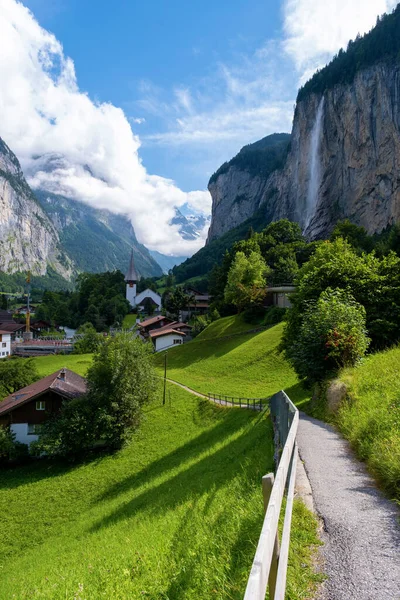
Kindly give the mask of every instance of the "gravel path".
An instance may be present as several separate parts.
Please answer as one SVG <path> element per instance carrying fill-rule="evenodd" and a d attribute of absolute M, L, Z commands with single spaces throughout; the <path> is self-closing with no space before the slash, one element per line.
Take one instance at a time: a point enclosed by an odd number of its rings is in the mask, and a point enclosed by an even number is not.
<path fill-rule="evenodd" d="M 325 562 L 324 571 L 329 576 L 323 587 L 322 600 L 400 600 L 400 537 L 399 512 L 395 504 L 386 499 L 377 488 L 362 463 L 355 459 L 347 443 L 328 425 L 301 413 L 298 436 L 299 453 L 304 463 L 312 487 L 315 507 L 324 524 L 322 538 L 324 545 L 321 551 Z"/>

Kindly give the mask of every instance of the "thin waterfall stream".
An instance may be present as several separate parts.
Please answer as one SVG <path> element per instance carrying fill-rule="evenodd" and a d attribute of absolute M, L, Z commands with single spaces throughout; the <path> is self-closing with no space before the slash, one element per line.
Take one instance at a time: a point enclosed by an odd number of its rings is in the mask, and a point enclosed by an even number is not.
<path fill-rule="evenodd" d="M 318 107 L 315 121 L 311 133 L 311 138 L 309 156 L 309 183 L 306 204 L 306 209 L 305 230 L 309 225 L 315 213 L 317 207 L 319 196 L 319 190 L 321 182 L 321 173 L 320 148 L 324 108 L 324 95 L 320 101 Z"/>

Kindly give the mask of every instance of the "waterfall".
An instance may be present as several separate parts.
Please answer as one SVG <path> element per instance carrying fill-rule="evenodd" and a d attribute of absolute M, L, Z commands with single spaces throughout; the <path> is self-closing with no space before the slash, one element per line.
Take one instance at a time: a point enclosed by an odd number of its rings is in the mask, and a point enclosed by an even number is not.
<path fill-rule="evenodd" d="M 309 157 L 309 183 L 306 204 L 306 209 L 305 230 L 309 225 L 311 220 L 315 213 L 318 201 L 319 189 L 321 182 L 321 166 L 319 154 L 323 118 L 324 104 L 324 97 L 322 97 L 318 106 L 316 117 L 311 133 Z"/>

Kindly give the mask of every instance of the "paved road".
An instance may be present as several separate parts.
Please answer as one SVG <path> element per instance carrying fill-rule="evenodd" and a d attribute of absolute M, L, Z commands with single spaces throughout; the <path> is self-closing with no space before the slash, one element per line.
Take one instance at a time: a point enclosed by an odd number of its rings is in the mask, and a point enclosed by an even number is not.
<path fill-rule="evenodd" d="M 376 487 L 362 464 L 355 459 L 347 443 L 330 426 L 301 414 L 298 437 L 299 451 L 312 486 L 315 507 L 324 524 L 322 553 L 328 578 L 323 587 L 322 600 L 400 600 L 400 537 L 399 512 L 395 504 L 387 500 Z"/>

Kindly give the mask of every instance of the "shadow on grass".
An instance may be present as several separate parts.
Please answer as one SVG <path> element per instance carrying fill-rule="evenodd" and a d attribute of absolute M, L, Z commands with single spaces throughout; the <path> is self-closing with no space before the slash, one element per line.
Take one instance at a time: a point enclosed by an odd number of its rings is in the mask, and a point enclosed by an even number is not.
<path fill-rule="evenodd" d="M 292 402 L 300 409 L 307 412 L 305 407 L 309 405 L 312 393 L 311 390 L 305 388 L 302 382 L 299 382 L 289 387 L 283 389 Z"/>
<path fill-rule="evenodd" d="M 224 485 L 236 477 L 245 468 L 259 478 L 273 466 L 272 426 L 268 420 L 259 415 L 243 428 L 243 419 L 236 420 L 232 410 L 232 417 L 226 421 L 170 454 L 157 461 L 145 469 L 110 489 L 107 493 L 100 496 L 98 503 L 130 491 L 134 494 L 137 487 L 146 484 L 147 489 L 126 502 L 92 527 L 90 531 L 97 531 L 124 519 L 131 518 L 138 511 L 158 514 L 173 509 L 190 498 L 194 500 Z M 148 487 L 150 480 L 167 473 L 183 464 L 180 458 L 185 462 L 203 454 L 197 461 L 175 475 L 170 476 L 161 483 Z M 216 446 L 234 434 L 239 436 L 214 450 Z"/>
<path fill-rule="evenodd" d="M 212 405 L 206 400 L 202 400 L 193 413 L 193 420 L 197 423 L 210 417 L 219 420 L 218 424 L 210 429 L 205 431 L 190 441 L 177 448 L 172 452 L 153 462 L 140 471 L 129 476 L 111 487 L 97 498 L 95 502 L 102 502 L 114 498 L 123 493 L 140 486 L 144 483 L 148 484 L 154 479 L 168 471 L 179 467 L 204 452 L 209 451 L 214 445 L 235 434 L 238 430 L 242 429 L 244 435 L 255 425 L 259 423 L 264 416 L 259 413 L 243 414 L 231 409 Z"/>

